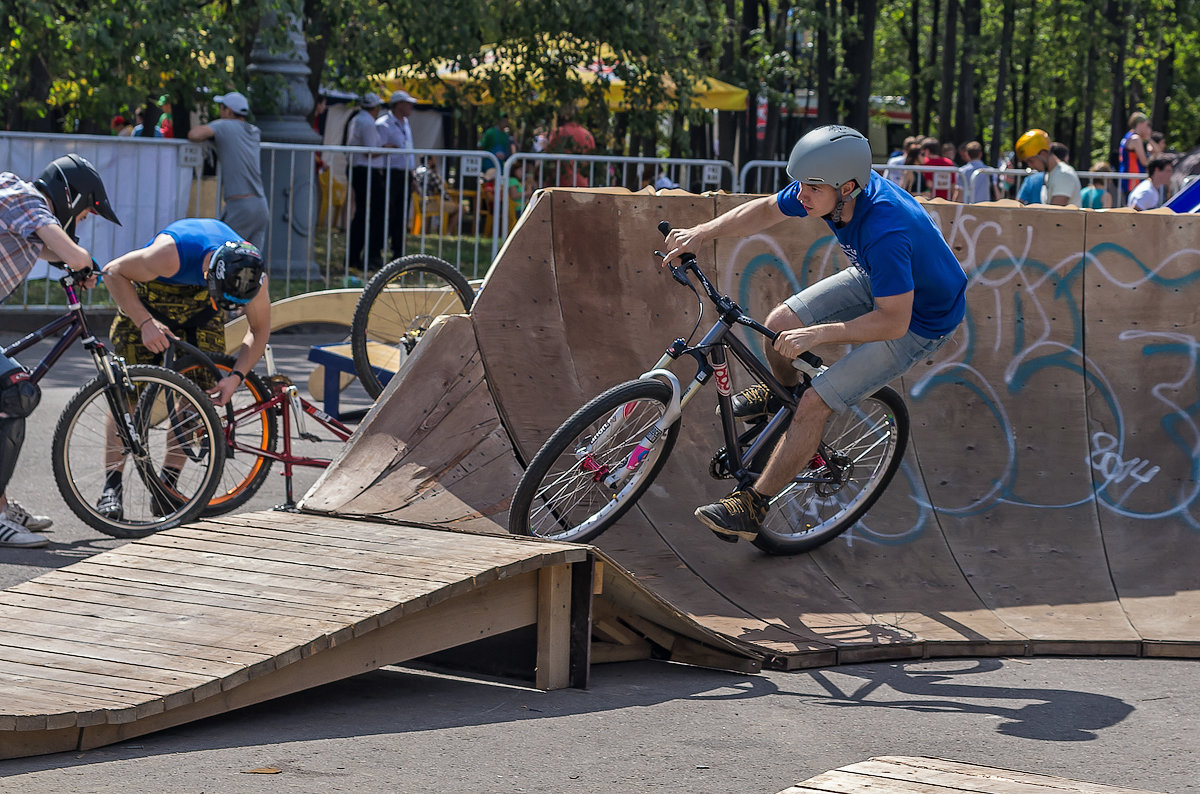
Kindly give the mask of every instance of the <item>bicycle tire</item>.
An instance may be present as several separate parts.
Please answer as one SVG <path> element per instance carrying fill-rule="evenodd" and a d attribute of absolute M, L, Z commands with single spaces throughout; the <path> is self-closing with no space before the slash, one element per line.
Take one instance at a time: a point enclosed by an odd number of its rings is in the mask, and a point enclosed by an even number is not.
<path fill-rule="evenodd" d="M 468 313 L 474 301 L 474 291 L 464 276 L 449 262 L 427 254 L 413 254 L 387 263 L 371 277 L 356 305 L 351 326 L 351 348 L 356 373 L 364 389 L 372 399 L 378 398 L 384 387 L 370 360 L 371 349 L 381 344 L 397 352 L 396 365 L 408 356 L 437 315 Z"/>
<path fill-rule="evenodd" d="M 612 492 L 601 481 L 601 475 L 623 466 L 653 423 L 665 413 L 671 403 L 672 389 L 660 380 L 649 379 L 626 382 L 608 390 L 581 407 L 553 433 L 529 464 L 513 496 L 509 514 L 509 532 L 583 544 L 599 536 L 631 508 L 657 476 L 673 448 L 680 429 L 680 421 L 674 422 L 660 441 L 652 447 L 625 482 Z M 625 418 L 601 449 L 591 449 L 582 460 L 577 451 L 599 434 L 619 409 Z"/>
<path fill-rule="evenodd" d="M 761 530 L 753 543 L 765 552 L 776 555 L 791 555 L 809 551 L 833 539 L 854 525 L 876 502 L 893 478 L 902 461 L 909 437 L 909 414 L 901 395 L 890 387 L 884 387 L 845 412 L 834 416 L 826 427 L 823 438 L 831 452 L 850 462 L 850 470 L 845 479 L 829 493 L 820 493 L 831 487 L 794 481 L 773 499 Z M 818 475 L 830 469 L 826 466 L 814 471 L 806 471 L 802 475 Z"/>
<path fill-rule="evenodd" d="M 126 382 L 110 386 L 104 375 L 92 379 L 71 397 L 57 423 L 52 442 L 52 468 L 60 493 L 70 509 L 90 527 L 117 538 L 138 538 L 194 520 L 208 503 L 220 480 L 226 445 L 213 442 L 221 437 L 221 425 L 210 398 L 194 383 L 171 369 L 148 365 L 132 365 L 124 368 Z M 109 388 L 121 391 L 115 398 L 122 403 L 141 439 L 140 449 L 129 437 L 127 428 L 119 422 L 116 429 L 126 450 L 141 450 L 123 455 L 123 512 L 118 518 L 100 513 L 95 505 L 104 488 L 106 476 L 105 454 L 110 431 Z M 176 483 L 168 486 L 157 474 L 168 452 L 187 458 Z M 191 448 L 180 451 L 179 439 L 185 439 Z"/>
<path fill-rule="evenodd" d="M 258 411 L 252 414 L 253 408 L 271 399 L 270 389 L 254 371 L 249 371 L 224 410 L 217 408 L 223 431 L 222 438 L 229 440 L 229 423 L 242 415 L 249 418 L 237 420 L 233 433 L 239 445 L 269 453 L 275 453 L 279 442 L 277 413 L 275 409 Z M 235 451 L 227 443 L 225 459 L 219 484 L 209 503 L 201 512 L 201 517 L 212 517 L 230 512 L 242 506 L 259 491 L 269 475 L 274 461 L 264 455 Z M 207 392 L 215 385 L 217 378 L 226 376 L 234 367 L 237 359 L 225 354 L 211 353 L 207 356 L 221 373 L 213 374 L 206 363 L 198 360 L 192 354 L 183 357 L 171 366 Z"/>

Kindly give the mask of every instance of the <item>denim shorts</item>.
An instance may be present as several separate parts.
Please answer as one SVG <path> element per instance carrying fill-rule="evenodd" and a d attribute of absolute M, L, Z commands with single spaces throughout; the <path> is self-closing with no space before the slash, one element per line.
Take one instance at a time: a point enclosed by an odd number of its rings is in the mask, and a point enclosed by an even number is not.
<path fill-rule="evenodd" d="M 813 388 L 834 412 L 841 413 L 903 374 L 938 350 L 952 337 L 952 333 L 931 339 L 910 331 L 898 339 L 859 344 L 813 379 Z M 784 302 L 805 326 L 834 322 L 845 322 L 865 314 L 875 308 L 868 277 L 858 267 L 849 267 L 812 285 Z"/>

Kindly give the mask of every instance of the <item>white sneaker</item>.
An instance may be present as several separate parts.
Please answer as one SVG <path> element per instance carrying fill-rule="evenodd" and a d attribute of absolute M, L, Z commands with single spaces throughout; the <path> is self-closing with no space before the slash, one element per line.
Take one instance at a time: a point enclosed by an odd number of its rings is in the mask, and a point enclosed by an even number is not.
<path fill-rule="evenodd" d="M 29 532 L 22 526 L 0 516 L 0 547 L 27 548 L 35 548 L 47 546 L 49 541 L 43 536 Z"/>
<path fill-rule="evenodd" d="M 19 525 L 30 531 L 37 532 L 44 531 L 53 525 L 53 520 L 47 516 L 30 514 L 26 509 L 13 499 L 9 499 L 6 508 L 0 512 L 0 519 L 6 519 L 11 522 Z"/>

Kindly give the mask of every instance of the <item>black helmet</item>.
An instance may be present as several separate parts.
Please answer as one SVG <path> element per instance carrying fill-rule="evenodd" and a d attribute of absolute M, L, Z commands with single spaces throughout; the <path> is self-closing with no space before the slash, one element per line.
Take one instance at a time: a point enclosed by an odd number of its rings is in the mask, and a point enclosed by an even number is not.
<path fill-rule="evenodd" d="M 258 292 L 262 285 L 264 273 L 264 263 L 257 247 L 246 241 L 227 241 L 215 250 L 210 261 L 207 277 L 208 288 L 212 298 L 219 308 L 227 310 L 235 309 L 248 303 Z"/>
<path fill-rule="evenodd" d="M 33 183 L 49 198 L 55 216 L 68 234 L 73 235 L 76 216 L 85 209 L 91 209 L 104 218 L 121 226 L 108 200 L 104 185 L 99 174 L 91 163 L 77 154 L 69 154 L 52 160 Z"/>

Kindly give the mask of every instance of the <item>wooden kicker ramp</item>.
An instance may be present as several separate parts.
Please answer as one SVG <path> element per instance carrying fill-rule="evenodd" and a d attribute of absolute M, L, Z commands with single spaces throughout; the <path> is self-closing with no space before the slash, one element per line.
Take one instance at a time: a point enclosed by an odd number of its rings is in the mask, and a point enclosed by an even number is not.
<path fill-rule="evenodd" d="M 524 673 L 540 688 L 585 687 L 590 662 L 647 657 L 653 644 L 671 659 L 754 672 L 763 657 L 710 634 L 643 590 L 587 546 L 268 511 L 198 522 L 124 545 L 0 592 L 0 759 L 93 748 L 243 707 L 388 665 L 449 651 L 472 669 Z"/>
<path fill-rule="evenodd" d="M 914 430 L 902 469 L 880 503 L 851 532 L 811 554 L 773 559 L 746 543 L 723 544 L 697 524 L 692 509 L 726 494 L 732 484 L 708 477 L 708 461 L 721 442 L 711 405 L 702 398 L 687 411 L 678 445 L 659 479 L 630 514 L 596 543 L 638 583 L 713 634 L 765 654 L 769 664 L 790 668 L 860 661 L 947 656 L 1056 654 L 1200 657 L 1200 343 L 1199 217 L 1169 213 L 1094 212 L 1007 204 L 963 205 L 934 201 L 925 205 L 969 273 L 968 316 L 953 342 L 898 383 L 910 406 Z M 497 258 L 469 316 L 446 318 L 421 342 L 349 446 L 301 503 L 306 510 L 500 533 L 522 465 L 565 417 L 599 391 L 647 370 L 673 338 L 688 335 L 696 321 L 696 300 L 659 268 L 651 252 L 663 244 L 655 224 L 693 225 L 731 208 L 747 197 L 566 190 L 541 192 Z M 747 240 L 722 240 L 699 253 L 722 287 L 759 318 L 784 296 L 848 264 L 824 223 L 796 219 Z"/>

